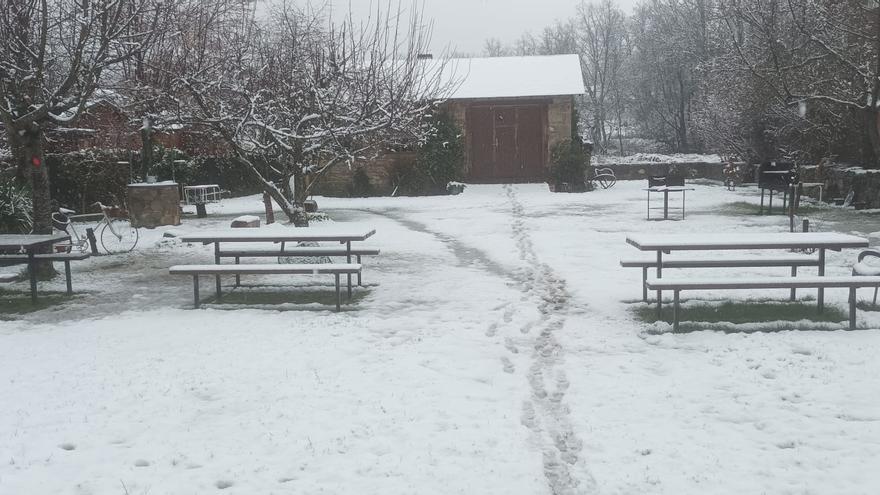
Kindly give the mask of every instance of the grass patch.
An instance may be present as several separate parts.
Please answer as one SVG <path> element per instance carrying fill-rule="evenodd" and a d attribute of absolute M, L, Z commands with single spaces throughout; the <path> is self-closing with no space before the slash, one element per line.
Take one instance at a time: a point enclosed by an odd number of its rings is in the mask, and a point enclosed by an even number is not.
<path fill-rule="evenodd" d="M 863 311 L 872 312 L 876 312 L 880 311 L 880 304 L 873 304 L 866 300 L 859 300 L 856 304 L 857 309 Z"/>
<path fill-rule="evenodd" d="M 771 215 L 768 211 L 766 201 L 763 213 L 761 213 L 760 205 L 747 202 L 738 202 L 726 203 L 714 210 L 705 212 L 706 214 L 735 216 L 750 215 Z M 818 206 L 802 203 L 795 213 L 800 216 L 822 212 L 828 212 L 828 208 L 823 206 Z M 787 216 L 788 211 L 781 208 L 781 198 L 779 202 L 774 201 L 774 203 L 772 215 L 783 216 Z"/>
<path fill-rule="evenodd" d="M 280 310 L 284 310 L 286 305 L 318 305 L 335 308 L 336 300 L 336 293 L 334 288 L 318 288 L 308 287 L 297 290 L 285 287 L 243 285 L 236 289 L 225 288 L 221 298 L 217 300 L 212 291 L 206 291 L 202 297 L 202 304 L 208 304 L 221 310 L 224 306 L 259 306 L 276 307 Z M 347 289 L 343 286 L 341 293 L 341 303 L 343 308 L 357 303 L 366 297 L 369 292 L 362 287 L 354 287 L 351 300 L 347 298 Z"/>
<path fill-rule="evenodd" d="M 848 314 L 835 306 L 826 305 L 822 314 L 818 313 L 815 303 L 797 302 L 747 301 L 738 302 L 726 301 L 720 304 L 696 304 L 680 307 L 680 330 L 696 329 L 695 325 L 685 325 L 684 322 L 719 323 L 744 324 L 751 323 L 765 323 L 781 321 L 796 322 L 794 321 L 809 320 L 814 322 L 837 323 L 848 319 Z M 664 305 L 659 319 L 654 305 L 641 305 L 633 310 L 637 317 L 645 323 L 666 322 L 671 324 L 673 320 L 673 308 L 671 303 Z"/>
<path fill-rule="evenodd" d="M 5 290 L 7 289 L 0 289 L 0 319 L 10 319 L 3 317 L 30 313 L 60 305 L 75 298 L 76 296 L 67 296 L 65 292 L 38 292 L 38 297 L 36 303 L 32 302 L 29 290 L 24 292 Z"/>

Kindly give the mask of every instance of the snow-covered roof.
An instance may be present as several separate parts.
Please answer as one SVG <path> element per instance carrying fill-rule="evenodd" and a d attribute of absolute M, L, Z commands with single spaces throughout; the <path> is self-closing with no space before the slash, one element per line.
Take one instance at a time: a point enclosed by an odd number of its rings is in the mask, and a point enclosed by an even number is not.
<path fill-rule="evenodd" d="M 448 97 L 452 99 L 497 98 L 572 95 L 585 93 L 579 55 L 566 55 L 450 59 L 443 68 L 444 80 L 453 81 L 455 88 Z"/>

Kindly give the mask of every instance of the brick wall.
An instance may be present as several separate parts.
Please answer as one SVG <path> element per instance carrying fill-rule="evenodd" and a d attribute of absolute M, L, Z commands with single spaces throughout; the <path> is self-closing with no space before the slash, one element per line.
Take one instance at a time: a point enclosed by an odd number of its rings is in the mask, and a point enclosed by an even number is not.
<path fill-rule="evenodd" d="M 390 195 L 393 190 L 393 170 L 398 166 L 410 165 L 415 162 L 416 152 L 394 152 L 385 154 L 377 158 L 367 161 L 355 163 L 350 167 L 346 164 L 338 164 L 327 171 L 324 175 L 320 177 L 312 188 L 311 193 L 316 195 L 336 197 L 349 197 L 354 171 L 358 168 L 363 168 L 369 179 L 375 194 L 380 195 Z"/>

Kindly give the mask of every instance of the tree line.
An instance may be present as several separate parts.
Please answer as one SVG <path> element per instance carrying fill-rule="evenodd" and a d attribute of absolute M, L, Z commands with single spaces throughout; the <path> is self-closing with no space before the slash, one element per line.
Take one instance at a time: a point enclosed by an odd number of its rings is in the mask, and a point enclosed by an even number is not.
<path fill-rule="evenodd" d="M 582 126 L 600 153 L 625 153 L 643 150 L 645 143 L 630 138 L 638 137 L 662 144 L 668 152 L 712 152 L 751 162 L 780 159 L 810 162 L 833 159 L 876 168 L 880 154 L 878 115 L 880 101 L 880 7 L 877 0 L 645 0 L 627 14 L 610 0 L 580 3 L 573 17 L 546 27 L 536 35 L 527 33 L 508 45 L 494 38 L 486 41 L 483 52 L 486 56 L 580 54 L 587 94 L 581 99 Z"/>

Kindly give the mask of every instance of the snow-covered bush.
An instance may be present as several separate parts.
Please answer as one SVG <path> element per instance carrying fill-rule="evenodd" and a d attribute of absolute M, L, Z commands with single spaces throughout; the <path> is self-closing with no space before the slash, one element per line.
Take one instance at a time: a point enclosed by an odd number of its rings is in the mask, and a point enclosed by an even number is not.
<path fill-rule="evenodd" d="M 72 152 L 46 155 L 45 159 L 50 171 L 51 196 L 57 205 L 64 206 L 85 213 L 91 204 L 97 201 L 111 205 L 124 205 L 128 186 L 131 177 L 130 156 L 128 150 L 114 149 L 85 149 Z"/>
<path fill-rule="evenodd" d="M 551 151 L 550 182 L 556 186 L 555 191 L 567 190 L 573 192 L 582 192 L 587 190 L 585 176 L 589 161 L 589 157 L 584 150 L 582 144 L 572 140 L 565 140 L 555 145 Z M 562 185 L 567 183 L 567 188 Z"/>
<path fill-rule="evenodd" d="M 31 216 L 32 208 L 30 193 L 26 188 L 16 183 L 12 178 L 4 177 L 0 177 L 0 232 L 5 233 L 26 233 L 30 232 L 32 224 L 32 220 Z"/>
<path fill-rule="evenodd" d="M 417 150 L 416 166 L 430 179 L 432 185 L 438 188 L 443 188 L 450 182 L 458 180 L 462 178 L 464 163 L 464 146 L 461 131 L 451 116 L 443 111 L 434 115 L 429 124 L 432 128 L 425 141 Z"/>
<path fill-rule="evenodd" d="M 368 197 L 374 195 L 374 188 L 367 173 L 366 172 L 363 167 L 358 167 L 354 172 L 352 178 L 352 182 L 349 188 L 349 195 L 352 197 Z"/>

